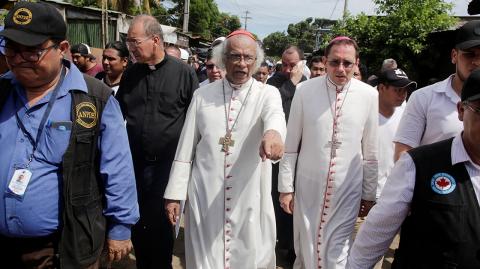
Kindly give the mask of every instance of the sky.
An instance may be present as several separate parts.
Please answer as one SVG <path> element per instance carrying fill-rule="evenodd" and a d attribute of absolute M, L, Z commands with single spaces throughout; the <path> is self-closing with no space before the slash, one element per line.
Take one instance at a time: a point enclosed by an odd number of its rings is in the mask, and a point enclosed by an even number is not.
<path fill-rule="evenodd" d="M 343 17 L 343 12 L 345 0 L 215 0 L 218 6 L 220 11 L 239 16 L 243 27 L 245 20 L 245 12 L 249 10 L 248 17 L 252 18 L 247 20 L 247 30 L 251 31 L 261 38 L 263 38 L 269 34 L 278 31 L 287 31 L 288 24 L 299 22 L 309 17 L 314 17 L 330 19 L 337 19 Z M 364 12 L 370 15 L 375 14 L 375 6 L 372 0 L 348 0 L 348 11 L 354 15 Z M 453 15 L 467 16 L 467 7 L 470 0 L 444 0 L 447 2 L 453 2 L 455 6 L 452 10 Z"/>

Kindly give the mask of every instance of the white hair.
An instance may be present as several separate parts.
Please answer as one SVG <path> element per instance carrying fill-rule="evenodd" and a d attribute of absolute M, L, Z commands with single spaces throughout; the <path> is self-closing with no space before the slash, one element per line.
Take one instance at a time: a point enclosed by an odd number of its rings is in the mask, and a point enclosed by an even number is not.
<path fill-rule="evenodd" d="M 228 42 L 231 40 L 227 39 L 226 40 L 212 49 L 212 59 L 215 63 L 220 69 L 226 70 L 225 65 L 227 58 L 227 48 Z M 259 69 L 261 64 L 264 60 L 264 52 L 258 42 L 254 42 L 256 43 L 256 60 L 254 68 L 254 73 Z"/>

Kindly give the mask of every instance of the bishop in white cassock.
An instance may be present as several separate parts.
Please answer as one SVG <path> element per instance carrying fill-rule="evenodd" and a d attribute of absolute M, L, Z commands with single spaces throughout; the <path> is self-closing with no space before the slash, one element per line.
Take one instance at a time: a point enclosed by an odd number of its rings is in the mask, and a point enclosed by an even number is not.
<path fill-rule="evenodd" d="M 256 268 L 275 269 L 275 242 L 276 238 L 275 221 L 271 192 L 271 162 L 265 158 L 277 160 L 283 155 L 283 142 L 286 130 L 286 125 L 280 95 L 276 88 L 256 81 L 251 76 L 255 70 L 256 62 L 262 62 L 263 53 L 250 33 L 241 30 L 232 33 L 215 53 L 222 56 L 227 72 L 226 79 L 219 80 L 198 89 L 194 94 L 180 139 L 165 195 L 167 212 L 173 224 L 178 213 L 178 201 L 187 199 L 185 214 L 185 243 L 187 268 L 202 269 L 229 268 L 233 269 Z"/>
<path fill-rule="evenodd" d="M 303 82 L 297 89 L 292 104 L 287 130 L 287 136 L 285 146 L 285 155 L 280 164 L 279 184 L 280 202 L 285 211 L 294 215 L 294 244 L 297 257 L 293 268 L 322 268 L 333 269 L 344 268 L 352 241 L 351 237 L 357 215 L 365 216 L 375 200 L 378 173 L 377 166 L 378 92 L 367 84 L 352 78 L 354 65 L 358 64 L 358 47 L 354 41 L 346 37 L 338 37 L 327 46 L 325 62 L 327 66 L 327 75 Z"/>

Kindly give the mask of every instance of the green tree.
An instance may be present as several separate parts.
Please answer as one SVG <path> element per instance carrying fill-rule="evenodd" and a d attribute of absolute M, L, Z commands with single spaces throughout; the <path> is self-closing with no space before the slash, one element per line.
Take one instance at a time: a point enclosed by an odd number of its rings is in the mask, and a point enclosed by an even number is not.
<path fill-rule="evenodd" d="M 293 24 L 289 24 L 287 31 L 287 34 L 280 32 L 273 33 L 264 38 L 263 43 L 268 56 L 280 56 L 287 45 L 296 45 L 305 52 L 313 52 L 316 41 L 316 35 L 319 29 L 332 26 L 335 22 L 335 21 L 317 18 L 307 18 L 306 20 Z"/>
<path fill-rule="evenodd" d="M 267 56 L 280 56 L 287 45 L 293 43 L 291 38 L 284 32 L 275 32 L 271 34 L 270 34 L 263 39 L 263 45 L 265 52 Z"/>
<path fill-rule="evenodd" d="M 189 31 L 195 34 L 199 34 L 205 38 L 213 38 L 212 30 L 216 25 L 220 15 L 217 4 L 212 0 L 191 0 L 190 3 L 189 19 L 189 23 L 188 27 Z M 169 11 L 170 14 L 174 15 L 176 21 L 172 21 L 172 25 L 182 29 L 183 25 L 184 1 L 182 0 L 172 0 L 176 5 L 171 9 Z"/>
<path fill-rule="evenodd" d="M 344 20 L 335 25 L 331 35 L 347 35 L 355 39 L 359 44 L 362 58 L 369 66 L 369 70 L 378 70 L 384 58 L 395 58 L 399 63 L 410 75 L 418 68 L 417 59 L 421 52 L 427 51 L 429 47 L 427 40 L 428 35 L 435 31 L 447 30 L 455 24 L 456 19 L 448 15 L 452 8 L 452 4 L 448 4 L 441 0 L 373 0 L 377 7 L 376 12 L 378 16 L 372 17 L 362 14 L 353 17 L 349 16 Z"/>
<path fill-rule="evenodd" d="M 217 20 L 216 24 L 212 31 L 212 34 L 214 38 L 222 36 L 226 36 L 233 31 L 237 30 L 237 29 L 241 28 L 241 25 L 240 20 L 238 16 L 231 16 L 230 14 L 226 13 L 220 13 Z"/>

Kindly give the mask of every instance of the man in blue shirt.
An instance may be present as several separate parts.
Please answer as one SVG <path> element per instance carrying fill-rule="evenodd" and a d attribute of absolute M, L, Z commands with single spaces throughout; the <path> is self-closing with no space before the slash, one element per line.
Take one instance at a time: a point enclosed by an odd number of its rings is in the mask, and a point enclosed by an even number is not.
<path fill-rule="evenodd" d="M 101 82 L 83 75 L 71 62 L 63 59 L 70 47 L 66 39 L 66 25 L 61 14 L 51 5 L 44 3 L 19 2 L 11 9 L 5 19 L 5 28 L 0 34 L 6 40 L 4 51 L 10 70 L 0 82 L 0 245 L 9 247 L 0 253 L 1 264 L 7 268 L 97 268 L 99 257 L 104 247 L 108 250 L 110 260 L 119 260 L 130 252 L 132 245 L 130 239 L 131 226 L 137 222 L 139 216 L 134 175 L 126 131 L 119 106 L 109 90 Z"/>

